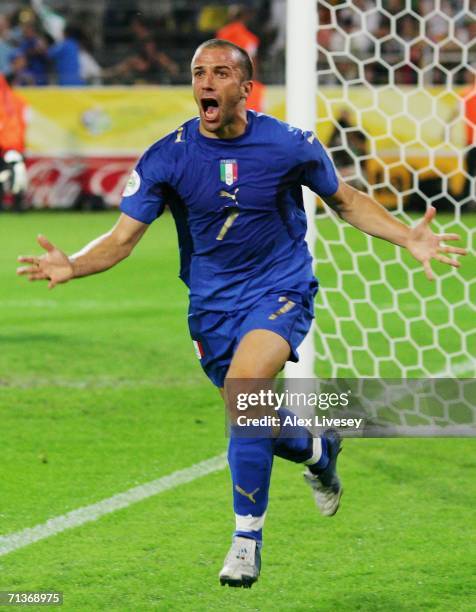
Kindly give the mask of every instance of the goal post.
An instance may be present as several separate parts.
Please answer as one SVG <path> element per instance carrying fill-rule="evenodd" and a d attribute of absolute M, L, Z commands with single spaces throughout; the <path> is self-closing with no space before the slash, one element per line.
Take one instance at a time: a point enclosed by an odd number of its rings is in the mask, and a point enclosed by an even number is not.
<path fill-rule="evenodd" d="M 471 128 L 466 109 L 468 100 L 476 94 L 476 44 L 470 33 L 476 28 L 475 5 L 468 0 L 447 3 L 433 0 L 422 4 L 417 13 L 412 2 L 313 0 L 287 0 L 286 120 L 301 128 L 315 130 L 345 180 L 368 193 L 407 224 L 415 224 L 430 204 L 438 209 L 433 231 L 460 233 L 459 246 L 474 247 L 476 237 L 474 161 L 476 142 L 468 140 Z M 433 283 L 426 280 L 421 267 L 405 250 L 365 235 L 340 220 L 306 190 L 304 195 L 309 227 L 308 240 L 322 288 L 316 300 L 316 325 L 300 348 L 300 363 L 286 365 L 286 377 L 374 377 L 407 378 L 476 376 L 476 282 L 471 254 L 458 270 L 433 262 L 436 279 Z"/>
<path fill-rule="evenodd" d="M 304 130 L 315 130 L 316 122 L 316 99 L 317 77 L 316 73 L 317 55 L 317 48 L 315 42 L 317 26 L 316 0 L 287 0 L 286 49 L 286 117 L 288 123 Z M 300 361 L 296 363 L 288 362 L 285 368 L 285 377 L 290 378 L 313 378 L 315 357 L 314 334 L 312 329 L 299 348 Z M 316 201 L 314 194 L 307 188 L 303 188 L 303 196 L 308 228 L 306 237 L 311 253 L 314 253 L 314 246 L 316 239 L 315 212 Z"/>

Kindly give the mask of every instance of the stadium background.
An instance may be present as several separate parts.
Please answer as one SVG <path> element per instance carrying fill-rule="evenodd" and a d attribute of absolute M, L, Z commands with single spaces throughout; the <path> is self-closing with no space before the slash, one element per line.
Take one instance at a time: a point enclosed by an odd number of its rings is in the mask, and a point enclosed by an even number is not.
<path fill-rule="evenodd" d="M 0 589 L 64 591 L 66 609 L 376 610 L 445 609 L 471 610 L 474 606 L 471 529 L 474 500 L 474 444 L 472 440 L 348 440 L 343 458 L 344 506 L 332 523 L 320 521 L 294 467 L 278 463 L 273 478 L 262 581 L 247 595 L 218 589 L 216 575 L 228 544 L 231 494 L 224 469 L 83 526 L 0 556 Z M 222 408 L 199 368 L 185 330 L 186 292 L 177 279 L 175 231 L 168 215 L 151 228 L 129 261 L 109 273 L 62 287 L 49 294 L 41 287 L 22 283 L 12 275 L 16 255 L 34 250 L 34 236 L 40 231 L 70 253 L 111 227 L 116 213 L 99 210 L 94 213 L 1 214 L 0 406 L 3 434 L 0 470 L 0 550 L 7 536 L 224 452 Z M 131 165 L 144 148 L 196 112 L 188 86 L 188 66 L 192 49 L 226 23 L 230 6 L 224 2 L 82 2 L 18 2 L 4 1 L 0 13 L 12 19 L 1 35 L 15 61 L 9 75 L 29 106 L 26 160 L 30 178 L 25 208 L 115 209 Z M 471 245 L 475 225 L 465 168 L 466 128 L 461 106 L 468 87 L 466 68 L 476 61 L 474 3 L 468 2 L 376 3 L 320 2 L 318 119 L 317 132 L 344 173 L 362 176 L 380 201 L 392 209 L 401 204 L 413 219 L 430 199 L 439 205 L 443 226 L 454 226 L 456 209 L 465 213 L 455 227 Z M 445 367 L 444 355 L 455 354 L 455 366 L 475 353 L 473 256 L 457 276 L 445 277 L 435 297 L 427 288 L 416 325 L 423 347 L 431 335 L 427 356 L 433 372 Z M 45 63 L 48 86 L 34 85 L 18 51 L 22 25 L 32 21 L 50 45 L 56 28 L 68 21 L 81 30 L 80 45 L 105 69 L 80 87 L 61 86 L 54 62 Z M 247 26 L 260 40 L 258 55 L 259 78 L 266 85 L 265 110 L 284 119 L 285 2 L 248 2 Z M 360 278 L 374 278 L 375 261 L 393 266 L 389 284 L 376 287 L 379 300 L 388 300 L 389 287 L 405 284 L 409 269 L 397 267 L 385 245 L 375 245 L 376 259 L 363 260 L 367 250 L 354 230 L 337 233 L 325 218 L 318 227 L 326 245 L 345 236 L 349 257 L 340 251 L 337 262 L 349 275 L 358 261 Z M 139 10 L 146 17 L 158 51 L 169 56 L 156 70 L 120 72 L 110 70 L 138 51 L 130 23 Z M 321 330 L 335 336 L 332 315 L 344 307 L 333 267 L 324 261 L 319 275 L 329 285 L 329 310 L 320 314 Z M 359 345 L 359 329 L 339 327 L 363 367 L 370 361 Z M 353 80 L 358 64 L 367 66 L 361 83 L 352 87 L 347 101 L 341 101 L 340 79 Z M 414 345 L 401 341 L 398 360 L 411 369 L 416 359 Z M 415 316 L 414 291 L 398 300 L 402 316 Z M 374 49 L 361 33 L 369 29 L 378 33 L 380 61 L 372 61 Z M 377 332 L 372 349 L 378 355 L 388 338 Z M 403 337 L 401 316 L 386 331 Z M 388 66 L 402 65 L 390 87 Z M 325 49 L 339 58 L 333 75 Z M 445 40 L 445 23 L 453 23 L 451 41 Z M 415 15 L 425 15 L 423 32 Z M 359 321 L 368 322 L 369 308 Z"/>

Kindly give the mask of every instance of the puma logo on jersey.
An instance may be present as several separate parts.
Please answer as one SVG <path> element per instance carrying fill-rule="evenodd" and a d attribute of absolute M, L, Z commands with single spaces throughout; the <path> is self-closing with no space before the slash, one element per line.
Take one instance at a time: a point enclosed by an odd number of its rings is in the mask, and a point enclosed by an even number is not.
<path fill-rule="evenodd" d="M 242 495 L 248 498 L 254 504 L 256 504 L 256 500 L 255 500 L 254 496 L 260 489 L 259 487 L 250 493 L 247 492 L 242 488 L 238 485 L 235 485 L 235 490 Z"/>
<path fill-rule="evenodd" d="M 307 139 L 307 140 L 311 145 L 313 142 L 316 138 L 313 132 Z"/>
<path fill-rule="evenodd" d="M 230 199 L 236 203 L 238 204 L 237 199 L 237 194 L 239 190 L 239 188 L 236 188 L 233 194 L 223 190 L 220 191 L 220 197 L 225 197 Z"/>

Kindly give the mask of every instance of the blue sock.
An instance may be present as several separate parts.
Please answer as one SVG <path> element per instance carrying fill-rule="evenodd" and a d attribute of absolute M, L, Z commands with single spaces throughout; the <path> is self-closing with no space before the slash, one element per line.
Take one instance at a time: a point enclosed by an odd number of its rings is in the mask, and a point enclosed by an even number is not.
<path fill-rule="evenodd" d="M 329 460 L 327 452 L 327 443 L 325 437 L 314 438 L 309 430 L 303 426 L 287 424 L 285 422 L 286 417 L 295 418 L 294 412 L 284 408 L 277 410 L 281 423 L 281 428 L 279 436 L 275 439 L 274 450 L 275 455 L 293 462 L 307 464 L 312 473 L 318 473 L 327 467 Z"/>
<path fill-rule="evenodd" d="M 233 490 L 233 502 L 236 524 L 234 535 L 255 539 L 261 546 L 262 538 L 262 532 L 268 501 L 268 497 L 273 458 L 273 439 L 260 437 L 238 437 L 234 435 L 232 427 L 228 450 L 228 460 L 232 476 Z"/>

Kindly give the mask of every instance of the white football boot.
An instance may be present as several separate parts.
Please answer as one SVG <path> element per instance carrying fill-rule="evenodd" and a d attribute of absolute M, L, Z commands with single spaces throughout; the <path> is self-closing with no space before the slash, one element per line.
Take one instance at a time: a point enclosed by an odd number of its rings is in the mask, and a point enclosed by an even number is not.
<path fill-rule="evenodd" d="M 256 582 L 259 576 L 261 565 L 260 551 L 256 541 L 254 539 L 235 536 L 231 547 L 225 559 L 223 567 L 219 575 L 220 582 L 222 586 L 227 585 L 231 587 L 239 587 L 250 588 L 254 582 Z"/>
<path fill-rule="evenodd" d="M 317 474 L 312 473 L 309 469 L 303 473 L 305 481 L 309 484 L 312 489 L 316 504 L 322 515 L 327 516 L 333 516 L 338 510 L 343 490 L 336 469 L 337 457 L 341 450 L 341 439 L 338 433 L 333 430 L 329 430 L 324 433 L 327 443 L 327 450 L 329 458 L 329 462 L 326 468 Z"/>

